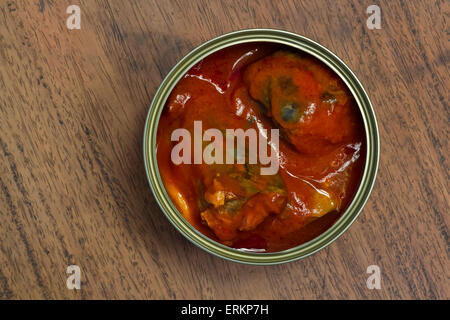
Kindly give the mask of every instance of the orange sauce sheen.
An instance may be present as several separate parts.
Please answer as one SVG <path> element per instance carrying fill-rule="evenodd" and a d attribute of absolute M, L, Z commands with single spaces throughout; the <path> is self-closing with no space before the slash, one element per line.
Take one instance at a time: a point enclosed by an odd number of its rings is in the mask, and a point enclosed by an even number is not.
<path fill-rule="evenodd" d="M 274 252 L 288 249 L 310 240 L 327 230 L 341 215 L 349 205 L 360 183 L 365 159 L 365 136 L 362 118 L 352 95 L 337 75 L 321 62 L 310 56 L 282 46 L 264 43 L 248 43 L 225 48 L 205 58 L 189 70 L 172 91 L 160 118 L 157 135 L 157 158 L 159 171 L 167 192 L 180 213 L 199 231 L 214 240 L 231 247 L 259 252 Z M 194 121 L 202 121 L 203 129 L 216 128 L 220 130 L 243 128 L 266 129 L 277 128 L 281 131 L 278 154 L 279 170 L 275 176 L 263 176 L 258 174 L 258 166 L 220 164 L 174 164 L 171 160 L 171 150 L 177 142 L 171 142 L 171 133 L 178 128 L 185 128 L 192 133 Z"/>

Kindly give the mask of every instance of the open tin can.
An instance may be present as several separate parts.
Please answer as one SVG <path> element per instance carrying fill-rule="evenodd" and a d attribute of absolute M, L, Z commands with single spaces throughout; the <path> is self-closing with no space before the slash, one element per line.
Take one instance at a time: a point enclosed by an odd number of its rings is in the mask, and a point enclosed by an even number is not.
<path fill-rule="evenodd" d="M 206 42 L 193 50 L 177 63 L 162 82 L 154 97 L 149 110 L 145 126 L 143 144 L 143 151 L 145 167 L 148 179 L 155 198 L 166 216 L 179 232 L 196 245 L 208 252 L 225 259 L 242 263 L 258 265 L 271 265 L 294 261 L 309 256 L 328 245 L 339 237 L 352 223 L 360 213 L 368 198 L 375 181 L 379 159 L 379 134 L 375 114 L 368 96 L 362 85 L 353 73 L 337 56 L 321 45 L 305 37 L 285 31 L 269 29 L 249 29 L 226 34 Z M 159 172 L 156 155 L 157 129 L 161 113 L 171 92 L 180 79 L 196 64 L 207 56 L 221 49 L 235 45 L 250 42 L 268 42 L 287 46 L 311 55 L 321 61 L 337 74 L 346 85 L 353 96 L 359 108 L 364 124 L 366 140 L 364 171 L 358 189 L 351 202 L 342 215 L 330 228 L 315 238 L 296 247 L 284 251 L 271 253 L 259 253 L 243 251 L 225 246 L 209 238 L 198 231 L 181 215 L 172 202 L 166 191 Z"/>

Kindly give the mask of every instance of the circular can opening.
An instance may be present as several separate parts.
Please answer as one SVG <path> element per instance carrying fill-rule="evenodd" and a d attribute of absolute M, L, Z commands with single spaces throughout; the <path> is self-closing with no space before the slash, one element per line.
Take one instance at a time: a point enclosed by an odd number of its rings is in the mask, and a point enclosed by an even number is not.
<path fill-rule="evenodd" d="M 379 138 L 375 115 L 367 94 L 357 78 L 345 64 L 326 48 L 302 36 L 280 30 L 252 29 L 230 33 L 206 42 L 190 52 L 166 76 L 155 95 L 148 113 L 144 134 L 144 161 L 148 179 L 156 200 L 171 223 L 189 240 L 206 251 L 225 259 L 248 264 L 277 264 L 301 259 L 327 246 L 348 228 L 362 210 L 374 183 L 379 159 Z M 239 145 L 238 136 L 234 136 L 236 144 L 227 144 L 227 138 L 239 127 L 246 134 Z M 270 151 L 262 152 L 260 142 L 264 137 Z M 190 144 L 181 143 L 188 138 Z"/>

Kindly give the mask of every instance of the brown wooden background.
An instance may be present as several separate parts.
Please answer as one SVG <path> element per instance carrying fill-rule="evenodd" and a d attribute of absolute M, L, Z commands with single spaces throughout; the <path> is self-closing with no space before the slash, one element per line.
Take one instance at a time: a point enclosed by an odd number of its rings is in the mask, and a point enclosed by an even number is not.
<path fill-rule="evenodd" d="M 41 298 L 113 298 L 170 298 L 226 299 L 249 298 L 285 299 L 317 298 L 322 299 L 349 298 L 425 299 L 450 298 L 449 264 L 449 67 L 449 1 L 420 0 L 402 1 L 241 1 L 199 1 L 1 0 L 0 5 L 0 299 Z M 146 179 L 142 157 L 142 141 L 144 122 L 151 99 L 162 79 L 181 57 L 206 40 L 230 31 L 255 27 L 271 27 L 297 32 L 321 43 L 341 57 L 357 75 L 370 95 L 378 118 L 381 137 L 381 162 L 377 181 L 370 199 L 358 220 L 344 235 L 327 248 L 304 260 L 284 265 L 267 267 L 248 266 L 225 261 L 207 254 L 184 239 L 168 222 L 156 204 Z M 369 30 L 366 26 L 366 7 L 374 2 L 382 8 L 382 30 Z M 82 272 L 82 287 L 80 291 L 66 289 L 66 267 L 71 264 L 79 265 Z M 65 9 L 72 4 L 81 6 L 81 30 L 67 30 Z M 379 265 L 382 273 L 382 290 L 368 290 L 366 268 L 373 264 Z"/>

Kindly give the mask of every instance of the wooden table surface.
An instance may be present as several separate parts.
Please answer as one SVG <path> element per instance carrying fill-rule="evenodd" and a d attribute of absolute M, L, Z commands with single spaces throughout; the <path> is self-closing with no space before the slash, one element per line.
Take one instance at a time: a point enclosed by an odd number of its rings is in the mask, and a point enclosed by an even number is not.
<path fill-rule="evenodd" d="M 449 264 L 449 69 L 448 24 L 450 2 L 429 0 L 399 1 L 300 1 L 196 1 L 6 0 L 0 2 L 0 299 L 42 298 L 47 299 L 185 299 L 244 299 L 251 298 L 274 299 L 378 299 L 450 299 Z M 279 266 L 262 267 L 237 264 L 213 256 L 194 246 L 173 228 L 156 204 L 146 178 L 142 153 L 142 139 L 145 118 L 152 98 L 162 79 L 179 59 L 202 42 L 227 32 L 254 27 L 278 28 L 304 35 L 322 44 L 338 55 L 354 71 L 369 93 L 377 115 L 381 138 L 380 168 L 373 192 L 361 215 L 346 233 L 325 249 L 303 260 Z M 381 9 L 381 30 L 368 30 L 366 8 L 375 2 Z M 71 3 L 81 7 L 81 30 L 68 30 L 66 9 Z M 68 290 L 66 268 L 73 263 L 81 268 L 81 290 Z M 379 265 L 381 272 L 381 290 L 369 290 L 366 285 L 368 265 Z"/>

